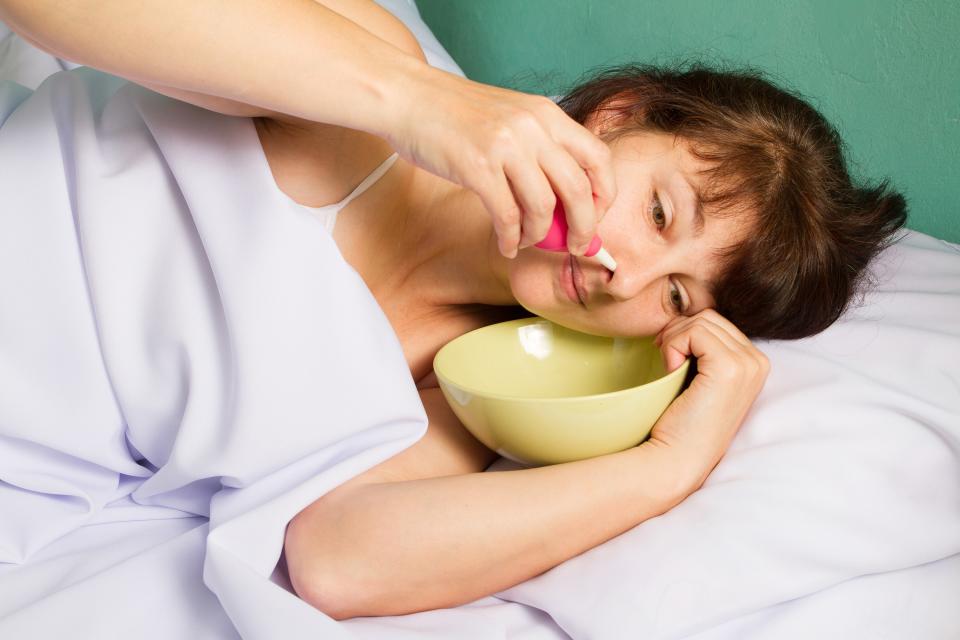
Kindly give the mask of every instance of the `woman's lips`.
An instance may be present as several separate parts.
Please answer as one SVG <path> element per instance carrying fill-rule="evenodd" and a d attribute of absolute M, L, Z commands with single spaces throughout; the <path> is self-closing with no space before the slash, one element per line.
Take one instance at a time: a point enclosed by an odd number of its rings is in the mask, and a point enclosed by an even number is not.
<path fill-rule="evenodd" d="M 589 297 L 589 292 L 585 284 L 584 275 L 576 258 L 571 254 L 570 258 L 572 266 L 573 280 L 579 299 L 585 308 Z"/>
<path fill-rule="evenodd" d="M 584 297 L 580 294 L 583 290 L 582 283 L 582 275 L 579 270 L 571 253 L 567 259 L 563 261 L 561 271 L 560 279 L 563 290 L 571 301 L 584 306 Z"/>

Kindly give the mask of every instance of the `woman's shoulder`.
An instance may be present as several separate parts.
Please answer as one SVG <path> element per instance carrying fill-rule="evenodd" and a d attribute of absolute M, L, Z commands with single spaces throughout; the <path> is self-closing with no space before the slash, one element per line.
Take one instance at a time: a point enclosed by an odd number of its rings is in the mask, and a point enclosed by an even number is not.
<path fill-rule="evenodd" d="M 387 42 L 407 54 L 428 62 L 416 37 L 406 25 L 396 16 L 389 11 L 371 0 L 315 0 L 319 3 L 358 25 L 379 38 Z"/>

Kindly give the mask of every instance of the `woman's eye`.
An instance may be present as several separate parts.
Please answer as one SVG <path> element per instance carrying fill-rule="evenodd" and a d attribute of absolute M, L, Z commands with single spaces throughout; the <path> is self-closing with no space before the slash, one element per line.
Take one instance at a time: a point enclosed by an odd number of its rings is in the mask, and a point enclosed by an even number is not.
<path fill-rule="evenodd" d="M 670 301 L 678 313 L 683 313 L 683 300 L 682 295 L 677 287 L 671 282 L 670 285 Z"/>
<path fill-rule="evenodd" d="M 651 206 L 651 215 L 654 222 L 658 229 L 662 230 L 666 223 L 666 217 L 661 203 L 658 196 L 654 194 Z"/>

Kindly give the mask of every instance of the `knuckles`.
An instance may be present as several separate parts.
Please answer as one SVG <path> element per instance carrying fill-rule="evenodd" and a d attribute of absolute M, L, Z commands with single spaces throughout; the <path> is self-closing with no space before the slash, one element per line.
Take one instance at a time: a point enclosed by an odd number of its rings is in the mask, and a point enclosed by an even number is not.
<path fill-rule="evenodd" d="M 481 176 L 488 177 L 492 174 L 493 164 L 489 155 L 480 151 L 470 154 L 466 162 L 468 176 Z M 487 180 L 481 180 L 484 182 Z"/>
<path fill-rule="evenodd" d="M 556 206 L 557 200 L 556 196 L 552 193 L 548 193 L 540 199 L 537 211 L 542 213 L 545 216 L 552 214 Z M 547 226 L 549 226 L 549 220 L 547 220 Z"/>
<path fill-rule="evenodd" d="M 597 164 L 609 164 L 613 158 L 613 154 L 611 148 L 601 140 L 597 139 L 598 143 L 595 145 L 593 153 Z"/>
<path fill-rule="evenodd" d="M 592 187 L 585 173 L 578 171 L 571 174 L 566 174 L 565 179 L 569 194 L 575 199 L 585 198 L 592 195 Z"/>
<path fill-rule="evenodd" d="M 507 230 L 506 227 L 514 226 L 519 223 L 521 214 L 519 207 L 513 205 L 506 209 L 497 213 L 496 218 L 503 230 Z"/>
<path fill-rule="evenodd" d="M 695 315 L 696 318 L 701 319 L 706 319 L 714 321 L 721 319 L 725 320 L 716 310 L 710 307 L 707 307 Z"/>
<path fill-rule="evenodd" d="M 758 382 L 762 385 L 770 370 L 770 362 L 766 355 L 755 347 L 752 343 L 743 344 L 738 341 L 735 350 L 724 349 L 716 351 L 717 365 L 711 376 L 725 383 L 732 385 L 743 385 Z M 691 317 L 677 317 L 668 322 L 658 335 L 659 345 L 664 356 L 671 347 L 682 352 L 678 345 L 693 339 L 700 339 L 703 343 L 716 338 L 715 332 L 719 326 L 720 331 L 725 331 L 730 322 L 713 309 L 706 309 Z"/>

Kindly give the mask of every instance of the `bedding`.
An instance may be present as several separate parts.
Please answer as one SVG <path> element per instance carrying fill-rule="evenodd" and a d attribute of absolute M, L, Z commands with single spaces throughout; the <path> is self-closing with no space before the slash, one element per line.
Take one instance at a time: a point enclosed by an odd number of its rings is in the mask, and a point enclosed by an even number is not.
<path fill-rule="evenodd" d="M 324 492 L 416 441 L 426 420 L 393 334 L 366 288 L 319 225 L 276 190 L 247 120 L 217 116 L 101 74 L 56 60 L 0 31 L 0 268 L 19 277 L 0 280 L 0 637 L 404 638 L 693 638 L 704 640 L 759 638 L 956 638 L 960 631 L 960 343 L 960 247 L 911 231 L 872 265 L 877 286 L 833 327 L 809 340 L 760 343 L 773 365 L 768 383 L 727 454 L 703 488 L 674 509 L 521 585 L 462 607 L 403 616 L 335 622 L 294 597 L 285 581 L 281 548 L 283 527 L 293 514 Z M 413 29 L 431 62 L 460 73 L 406 0 L 380 1 Z M 54 167 L 61 179 L 19 202 L 16 195 Z M 356 366 L 330 373 L 318 363 L 348 349 Z M 385 402 L 367 402 L 374 389 Z"/>
<path fill-rule="evenodd" d="M 573 637 L 616 637 L 623 628 L 641 637 L 685 638 L 900 637 L 951 638 L 960 635 L 960 618 L 953 604 L 960 595 L 960 372 L 960 253 L 957 246 L 911 231 L 872 265 L 879 285 L 830 329 L 807 340 L 761 343 L 772 365 L 767 383 L 724 458 L 701 489 L 671 511 L 498 596 L 543 608 Z M 834 601 L 857 603 L 853 609 L 834 612 Z M 909 570 L 942 560 L 937 568 Z"/>

